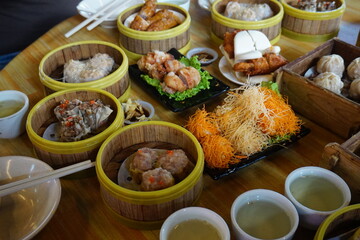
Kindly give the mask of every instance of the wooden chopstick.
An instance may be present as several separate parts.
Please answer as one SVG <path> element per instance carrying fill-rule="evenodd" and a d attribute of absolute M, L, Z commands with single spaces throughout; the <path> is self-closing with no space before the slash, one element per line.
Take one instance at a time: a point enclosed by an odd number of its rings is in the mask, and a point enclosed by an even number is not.
<path fill-rule="evenodd" d="M 76 26 L 65 34 L 65 37 L 68 38 L 81 29 L 103 13 L 117 4 L 122 0 L 114 0 L 100 9 L 99 11 Z"/>
<path fill-rule="evenodd" d="M 78 163 L 65 167 L 52 171 L 40 173 L 34 176 L 0 186 L 0 197 L 19 191 L 23 189 L 31 187 L 42 183 L 50 180 L 58 178 L 77 172 L 94 166 L 95 164 L 96 163 L 89 161 L 91 160 L 88 160 Z"/>
<path fill-rule="evenodd" d="M 111 11 L 108 12 L 100 18 L 87 27 L 87 30 L 91 31 L 94 28 L 100 24 L 110 16 L 117 12 L 118 10 L 126 4 L 132 0 L 126 0 L 124 1 L 123 1 Z"/>

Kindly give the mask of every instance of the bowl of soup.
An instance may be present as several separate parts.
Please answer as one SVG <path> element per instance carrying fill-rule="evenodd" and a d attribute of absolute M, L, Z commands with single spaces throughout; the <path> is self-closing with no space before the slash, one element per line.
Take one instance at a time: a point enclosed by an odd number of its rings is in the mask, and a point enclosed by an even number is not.
<path fill-rule="evenodd" d="M 185 239 L 190 240 L 204 239 L 211 240 L 230 240 L 230 232 L 228 227 L 226 223 L 222 217 L 215 212 L 209 209 L 201 207 L 188 207 L 179 210 L 174 213 L 168 217 L 162 226 L 160 232 L 160 240 L 181 240 Z"/>

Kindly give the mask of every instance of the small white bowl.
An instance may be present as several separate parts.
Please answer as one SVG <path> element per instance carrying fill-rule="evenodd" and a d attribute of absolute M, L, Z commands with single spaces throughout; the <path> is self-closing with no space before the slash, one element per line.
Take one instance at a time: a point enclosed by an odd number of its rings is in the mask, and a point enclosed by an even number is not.
<path fill-rule="evenodd" d="M 313 229 L 313 230 L 317 229 L 322 222 L 331 214 L 348 205 L 351 198 L 351 193 L 349 188 L 345 181 L 335 173 L 320 167 L 309 166 L 307 167 L 302 167 L 294 170 L 288 175 L 285 181 L 285 194 L 295 206 L 299 214 L 300 220 L 300 224 L 306 228 Z M 329 195 L 325 195 L 324 190 L 326 185 L 323 181 L 329 182 L 339 190 L 333 189 L 329 194 L 336 194 L 333 196 Z M 335 204 L 330 203 L 330 200 L 338 199 L 339 196 L 339 203 Z M 321 210 L 314 206 L 312 206 L 315 202 L 324 209 Z M 307 182 L 303 181 L 299 185 L 299 181 L 294 184 L 295 180 L 306 180 Z M 318 179 L 320 178 L 322 182 L 318 182 Z M 311 179 L 311 183 L 307 181 Z M 333 210 L 329 208 L 333 206 Z M 305 195 L 305 198 L 300 197 Z"/>
<path fill-rule="evenodd" d="M 197 55 L 199 56 L 198 59 L 200 62 L 202 66 L 206 66 L 217 60 L 218 56 L 218 53 L 214 50 L 210 48 L 202 47 L 198 47 L 189 50 L 186 55 L 187 58 L 191 58 L 192 56 Z M 209 58 L 207 57 L 203 59 L 201 57 L 202 54 L 210 56 Z"/>
<path fill-rule="evenodd" d="M 26 240 L 33 238 L 36 234 L 40 232 L 50 220 L 57 209 L 61 196 L 61 185 L 59 179 L 53 179 L 32 187 L 30 187 L 0 198 L 0 239 L 15 240 L 21 239 Z M 52 171 L 53 169 L 44 162 L 30 157 L 20 156 L 6 156 L 0 158 L 0 185 L 6 184 L 18 180 L 30 177 L 38 173 Z"/>
<path fill-rule="evenodd" d="M 144 109 L 149 113 L 149 115 L 145 121 L 151 120 L 153 117 L 155 113 L 155 109 L 154 109 L 153 105 L 145 101 L 139 100 L 135 100 L 133 101 L 137 101 L 143 108 Z M 141 121 L 134 121 L 126 120 L 125 118 L 124 123 L 129 125 L 130 124 L 137 123 Z M 123 107 L 124 111 L 126 110 Z"/>
<path fill-rule="evenodd" d="M 172 229 L 182 222 L 190 220 L 203 220 L 207 222 L 217 229 L 218 233 L 219 233 L 222 240 L 230 240 L 230 231 L 226 223 L 222 217 L 213 211 L 209 209 L 200 207 L 188 207 L 179 210 L 170 215 L 165 221 L 162 226 L 160 232 L 160 240 L 169 240 L 168 237 L 169 234 Z"/>
<path fill-rule="evenodd" d="M 234 201 L 231 208 L 231 220 L 233 229 L 236 239 L 241 240 L 259 240 L 263 239 L 284 240 L 292 239 L 294 234 L 297 229 L 299 221 L 299 217 L 295 207 L 293 205 L 286 197 L 272 190 L 260 189 L 254 189 L 241 194 Z M 282 226 L 284 229 L 277 228 Z M 240 220 L 243 215 L 244 219 Z"/>
<path fill-rule="evenodd" d="M 15 138 L 19 136 L 25 132 L 25 125 L 28 111 L 29 107 L 29 100 L 26 94 L 22 92 L 14 90 L 7 90 L 3 91 L 0 91 L 0 104 L 2 106 L 0 111 L 6 116 L 0 116 L 0 138 L 10 139 Z M 6 112 L 11 115 L 7 115 L 3 112 Z M 16 111 L 15 113 L 13 110 L 14 106 Z M 12 105 L 12 107 L 8 107 Z"/>

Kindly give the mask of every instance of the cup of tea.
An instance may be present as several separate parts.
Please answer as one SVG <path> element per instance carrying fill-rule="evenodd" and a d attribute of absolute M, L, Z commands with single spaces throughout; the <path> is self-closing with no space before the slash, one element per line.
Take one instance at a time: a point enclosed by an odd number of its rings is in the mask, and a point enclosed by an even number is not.
<path fill-rule="evenodd" d="M 265 189 L 254 189 L 241 194 L 234 201 L 231 208 L 231 220 L 233 229 L 236 239 L 241 240 L 279 239 L 285 240 L 292 238 L 298 226 L 299 220 L 298 214 L 293 204 L 284 196 L 274 191 Z"/>
<path fill-rule="evenodd" d="M 15 138 L 21 135 L 25 131 L 25 127 L 26 117 L 29 107 L 29 100 L 26 94 L 16 90 L 6 90 L 4 91 L 0 91 L 0 138 L 10 139 Z"/>
<path fill-rule="evenodd" d="M 219 240 L 230 240 L 230 231 L 226 223 L 220 215 L 213 211 L 209 209 L 201 207 L 186 207 L 175 212 L 168 217 L 163 224 L 160 231 L 160 240 L 187 240 L 196 239 Z"/>
<path fill-rule="evenodd" d="M 351 199 L 351 193 L 349 187 L 343 179 L 331 171 L 324 168 L 312 166 L 304 167 L 296 169 L 288 175 L 285 181 L 285 194 L 295 206 L 299 214 L 300 220 L 300 225 L 306 228 L 316 230 L 323 221 L 326 218 L 331 214 L 348 205 Z"/>

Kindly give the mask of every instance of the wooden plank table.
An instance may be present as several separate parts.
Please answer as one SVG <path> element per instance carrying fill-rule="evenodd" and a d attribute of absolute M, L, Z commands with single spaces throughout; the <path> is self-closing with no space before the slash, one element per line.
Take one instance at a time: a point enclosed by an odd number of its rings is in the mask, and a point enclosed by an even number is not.
<path fill-rule="evenodd" d="M 286 176 L 293 170 L 299 167 L 319 164 L 324 146 L 331 141 L 341 143 L 346 141 L 307 119 L 303 119 L 307 127 L 311 129 L 311 133 L 297 143 L 229 176 L 216 181 L 211 179 L 208 175 L 204 174 L 204 188 L 198 206 L 206 207 L 220 214 L 231 227 L 230 212 L 231 204 L 237 196 L 247 190 L 259 188 L 269 189 L 282 193 Z M 48 224 L 34 239 L 112 239 L 145 240 L 158 239 L 160 230 L 144 231 L 129 228 L 123 225 L 108 210 L 100 197 L 99 184 L 93 170 L 84 174 L 61 178 L 62 196 L 58 209 Z M 44 55 L 51 50 L 67 43 L 84 40 L 102 40 L 117 44 L 119 35 L 117 29 L 106 29 L 99 27 L 90 32 L 83 29 L 68 39 L 64 37 L 65 33 L 84 19 L 79 15 L 68 19 L 56 26 L 37 40 L 9 63 L 0 73 L 0 90 L 17 89 L 28 95 L 31 107 L 44 97 L 44 89 L 39 79 L 38 72 L 39 64 Z M 209 12 L 199 7 L 197 1 L 192 0 L 190 10 L 192 21 L 190 30 L 191 34 L 192 47 L 203 46 L 218 49 L 217 45 L 211 41 L 209 24 L 211 16 Z M 132 82 L 131 97 L 141 99 L 151 103 L 155 106 L 156 112 L 154 119 L 168 121 L 183 125 L 196 108 L 180 113 L 174 113 L 166 109 L 134 82 Z M 351 44 L 355 44 L 360 27 L 360 10 L 357 0 L 346 0 L 347 7 L 340 30 L 340 37 Z M 0 156 L 19 155 L 35 157 L 28 135 L 24 134 L 16 139 L 0 139 Z M 282 36 L 278 44 L 282 49 L 282 55 L 291 61 L 323 43 L 310 43 L 293 40 Z M 224 78 L 218 70 L 218 61 L 204 68 L 233 88 L 237 86 Z M 315 232 L 300 228 L 293 239 L 312 239 Z M 211 101 L 209 107 L 215 106 L 219 101 Z"/>

